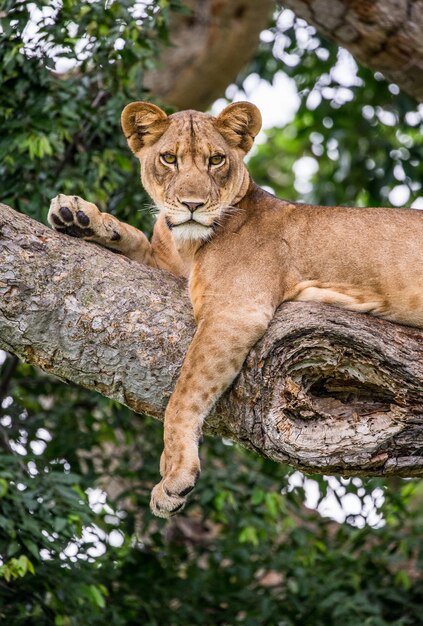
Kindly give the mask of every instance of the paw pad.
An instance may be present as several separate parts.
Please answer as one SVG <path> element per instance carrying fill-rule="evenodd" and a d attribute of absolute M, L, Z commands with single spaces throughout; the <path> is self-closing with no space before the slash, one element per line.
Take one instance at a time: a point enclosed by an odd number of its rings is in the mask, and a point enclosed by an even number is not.
<path fill-rule="evenodd" d="M 52 203 L 48 218 L 51 224 L 56 231 L 78 238 L 84 238 L 94 236 L 94 230 L 89 228 L 90 222 L 90 218 L 79 206 L 79 198 L 75 197 L 59 196 Z M 67 203 L 62 205 L 60 200 Z"/>
<path fill-rule="evenodd" d="M 72 212 L 68 207 L 64 206 L 63 206 L 59 208 L 59 213 L 65 222 L 73 222 L 73 216 Z"/>
<path fill-rule="evenodd" d="M 77 210 L 76 216 L 79 223 L 84 227 L 88 226 L 90 222 L 90 220 L 88 216 L 81 210 L 79 210 L 78 212 Z"/>
<path fill-rule="evenodd" d="M 64 227 L 64 225 L 62 221 L 57 215 L 53 214 L 51 215 L 51 219 L 54 223 L 54 224 L 60 227 Z"/>

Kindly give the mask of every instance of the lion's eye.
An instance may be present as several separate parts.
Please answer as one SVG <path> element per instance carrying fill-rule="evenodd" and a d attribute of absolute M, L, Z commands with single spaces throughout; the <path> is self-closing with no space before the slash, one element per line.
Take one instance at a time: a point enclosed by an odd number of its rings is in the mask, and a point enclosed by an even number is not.
<path fill-rule="evenodd" d="M 170 165 L 176 164 L 177 160 L 177 159 L 176 155 L 169 153 L 165 153 L 161 155 L 160 156 L 162 161 L 167 164 L 172 164 Z"/>
<path fill-rule="evenodd" d="M 225 156 L 220 154 L 218 154 L 211 156 L 209 159 L 209 164 L 213 166 L 215 166 L 219 165 L 223 163 L 225 159 Z"/>

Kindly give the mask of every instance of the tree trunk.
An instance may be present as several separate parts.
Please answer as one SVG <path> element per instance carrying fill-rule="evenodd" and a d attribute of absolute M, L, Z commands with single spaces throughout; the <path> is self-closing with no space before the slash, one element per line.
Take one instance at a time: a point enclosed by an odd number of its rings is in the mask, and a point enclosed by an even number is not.
<path fill-rule="evenodd" d="M 240 71 L 253 55 L 258 45 L 260 32 L 267 26 L 274 4 L 272 0 L 185 0 L 184 4 L 191 10 L 189 14 L 174 13 L 170 28 L 170 37 L 171 47 L 163 46 L 157 67 L 146 75 L 144 86 L 164 102 L 180 109 L 189 108 L 203 110 L 219 97 L 224 95 L 226 87 L 235 80 Z"/>
<path fill-rule="evenodd" d="M 205 429 L 209 434 L 224 435 L 276 461 L 287 463 L 307 472 L 378 475 L 423 476 L 423 332 L 366 316 L 316 304 L 287 303 L 279 309 L 265 337 L 253 348 L 238 378 L 207 420 Z M 93 244 L 61 235 L 0 204 L 0 347 L 63 379 L 118 400 L 134 410 L 161 418 L 195 328 L 185 283 L 160 270 L 144 267 Z"/>
<path fill-rule="evenodd" d="M 423 101 L 423 0 L 284 0 L 284 5 L 316 28 L 318 32 L 328 39 L 349 50 L 356 59 L 373 70 L 382 72 L 388 79 L 396 83 L 407 93 L 418 100 Z"/>

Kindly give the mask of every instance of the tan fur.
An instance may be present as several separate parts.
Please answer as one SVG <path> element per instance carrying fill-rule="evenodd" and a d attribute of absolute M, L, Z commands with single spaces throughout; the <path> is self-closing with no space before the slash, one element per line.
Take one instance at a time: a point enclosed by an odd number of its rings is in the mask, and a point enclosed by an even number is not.
<path fill-rule="evenodd" d="M 151 245 L 143 234 L 77 197 L 59 196 L 52 201 L 48 220 L 55 228 L 69 234 L 90 239 L 119 251 L 137 261 L 161 268 L 188 278 L 191 298 L 198 327 L 185 359 L 176 387 L 166 409 L 164 436 L 165 446 L 160 465 L 162 480 L 153 490 L 151 504 L 153 512 L 164 517 L 171 515 L 182 507 L 199 474 L 198 442 L 203 421 L 215 402 L 236 377 L 249 350 L 264 333 L 277 307 L 286 300 L 316 301 L 376 315 L 400 323 L 423 327 L 423 213 L 405 209 L 363 209 L 301 205 L 280 200 L 256 187 L 242 161 L 260 127 L 260 113 L 250 103 L 235 103 L 226 108 L 217 118 L 194 111 L 186 111 L 168 116 L 153 104 L 137 102 L 127 106 L 122 115 L 122 126 L 131 148 L 140 161 L 142 182 L 159 209 Z M 217 165 L 212 165 L 209 158 L 218 155 L 226 157 Z"/>

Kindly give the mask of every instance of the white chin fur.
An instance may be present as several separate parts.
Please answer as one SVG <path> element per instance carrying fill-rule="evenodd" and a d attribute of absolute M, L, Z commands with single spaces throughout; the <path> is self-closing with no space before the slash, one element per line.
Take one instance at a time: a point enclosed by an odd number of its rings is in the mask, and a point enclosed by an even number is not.
<path fill-rule="evenodd" d="M 190 223 L 188 224 L 183 224 L 179 226 L 172 228 L 172 235 L 176 241 L 177 240 L 181 242 L 188 241 L 202 240 L 203 241 L 209 239 L 213 234 L 213 228 L 194 223 Z"/>

